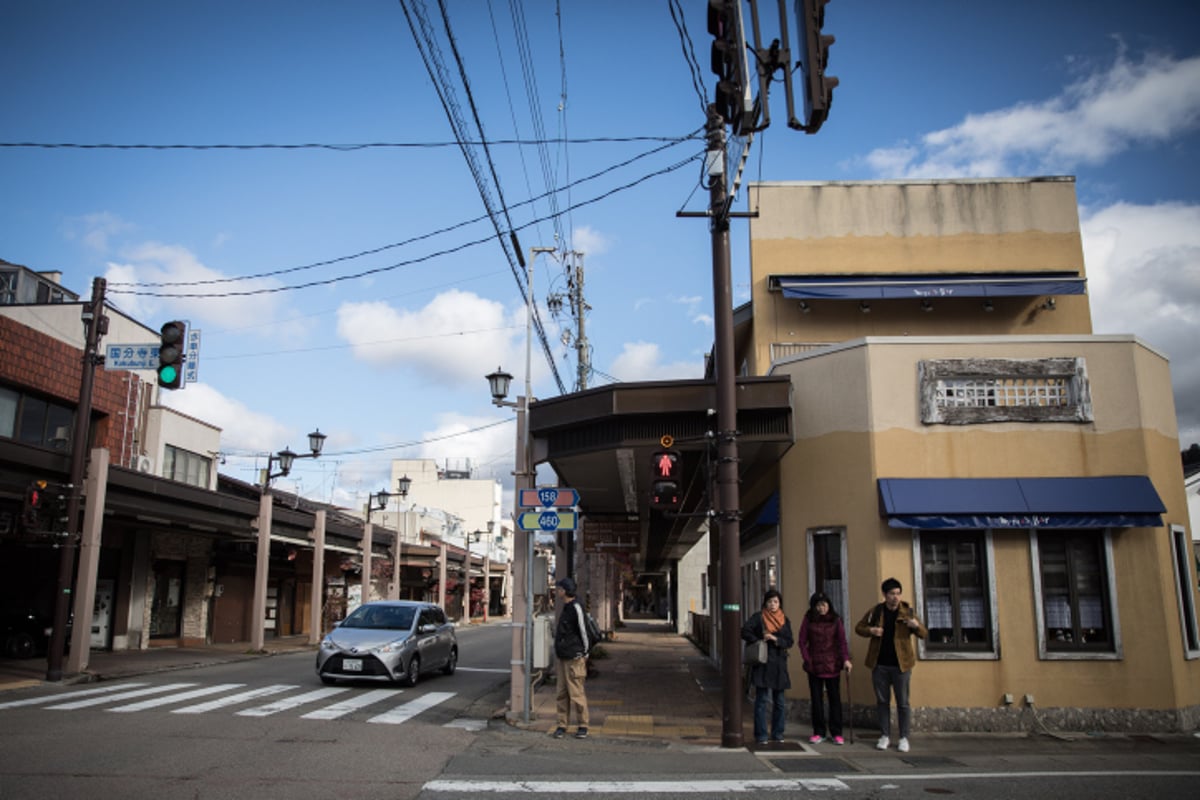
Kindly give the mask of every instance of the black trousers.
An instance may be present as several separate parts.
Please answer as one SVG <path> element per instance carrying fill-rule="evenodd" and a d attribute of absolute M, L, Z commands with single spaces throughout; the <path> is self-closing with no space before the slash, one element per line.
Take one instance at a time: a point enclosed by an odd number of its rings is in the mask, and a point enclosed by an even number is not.
<path fill-rule="evenodd" d="M 841 736 L 843 732 L 842 707 L 840 696 L 840 677 L 824 678 L 815 676 L 810 673 L 808 677 L 811 698 L 813 733 L 819 736 Z M 828 695 L 828 719 L 825 708 L 825 695 Z"/>

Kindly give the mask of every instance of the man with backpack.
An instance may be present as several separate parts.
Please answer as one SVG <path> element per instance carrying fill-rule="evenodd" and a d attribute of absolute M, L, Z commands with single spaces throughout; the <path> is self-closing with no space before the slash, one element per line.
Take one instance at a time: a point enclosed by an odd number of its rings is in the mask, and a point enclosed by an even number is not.
<path fill-rule="evenodd" d="M 902 754 L 910 751 L 909 739 L 911 712 L 909 697 L 911 672 L 916 662 L 915 638 L 926 639 L 927 630 L 917 617 L 911 606 L 901 600 L 902 585 L 896 578 L 889 578 L 880 585 L 885 600 L 867 612 L 854 628 L 857 635 L 870 638 L 865 664 L 872 669 L 872 681 L 877 703 L 878 722 L 881 734 L 875 748 L 885 751 L 890 743 L 891 721 L 890 714 L 891 694 L 895 694 L 899 734 L 898 749 Z"/>
<path fill-rule="evenodd" d="M 594 642 L 588 633 L 587 616 L 582 606 L 576 599 L 576 583 L 571 577 L 565 577 L 558 580 L 556 584 L 559 595 L 563 602 L 559 612 L 554 641 L 556 659 L 557 703 L 557 726 L 553 734 L 554 738 L 564 738 L 570 719 L 570 712 L 574 707 L 577 726 L 575 738 L 584 740 L 588 735 L 589 713 L 584 687 L 587 671 L 587 655 Z"/>

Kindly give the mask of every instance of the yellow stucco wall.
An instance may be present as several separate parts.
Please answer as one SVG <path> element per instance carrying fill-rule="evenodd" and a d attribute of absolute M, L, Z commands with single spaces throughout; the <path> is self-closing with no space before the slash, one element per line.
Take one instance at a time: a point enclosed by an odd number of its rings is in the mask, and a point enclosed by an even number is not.
<path fill-rule="evenodd" d="M 885 576 L 899 577 L 911 602 L 915 599 L 914 535 L 910 530 L 889 528 L 879 513 L 876 483 L 880 477 L 970 477 L 1148 475 L 1168 509 L 1163 522 L 1186 524 L 1187 518 L 1168 365 L 1164 357 L 1132 337 L 969 337 L 885 338 L 854 341 L 777 365 L 793 382 L 796 442 L 780 464 L 782 569 L 791 597 L 808 597 L 806 531 L 816 527 L 844 526 L 847 532 L 849 609 L 842 610 L 850 626 L 879 599 L 879 583 Z M 997 531 L 991 536 L 1000 658 L 993 660 L 920 660 L 914 677 L 912 700 L 915 708 L 998 707 L 1002 693 L 1033 694 L 1039 707 L 1174 709 L 1200 704 L 1200 660 L 1185 660 L 1167 528 L 1118 529 L 1112 533 L 1116 607 L 1123 646 L 1119 660 L 1051 660 L 1039 658 L 1029 532 Z M 923 359 L 966 358 L 1024 358 L 1077 357 L 1085 360 L 1095 420 L 1087 423 L 1005 423 L 958 426 L 921 424 L 917 364 Z M 870 698 L 869 676 L 866 669 L 855 672 L 854 696 Z M 866 652 L 866 640 L 851 635 L 854 660 L 861 664 Z M 791 679 L 803 686 L 804 676 L 796 659 Z M 804 606 L 793 599 L 790 612 L 797 618 Z"/>
<path fill-rule="evenodd" d="M 904 334 L 917 336 L 944 333 L 950 324 L 956 332 L 970 335 L 1091 333 L 1091 317 L 1086 295 L 1056 297 L 1054 310 L 1045 309 L 1043 297 L 995 298 L 988 313 L 979 299 L 934 299 L 930 313 L 921 312 L 920 299 L 875 302 L 865 315 L 854 301 L 811 301 L 807 313 L 795 302 L 768 288 L 770 276 L 809 275 L 1068 272 L 1086 278 L 1073 178 L 893 182 L 811 182 L 750 184 L 749 203 L 759 216 L 749 222 L 755 345 L 746 355 L 752 371 L 761 374 L 769 368 L 771 343 L 839 342 L 866 336 Z"/>

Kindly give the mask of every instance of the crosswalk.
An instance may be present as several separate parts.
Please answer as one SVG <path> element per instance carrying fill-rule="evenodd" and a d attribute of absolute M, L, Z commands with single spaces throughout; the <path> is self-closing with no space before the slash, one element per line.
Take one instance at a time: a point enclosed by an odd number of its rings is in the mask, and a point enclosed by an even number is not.
<path fill-rule="evenodd" d="M 369 713 L 364 722 L 376 724 L 400 725 L 456 696 L 454 692 L 429 692 L 408 698 L 403 690 L 391 689 L 358 690 L 342 687 L 328 687 L 305 691 L 302 686 L 283 684 L 249 687 L 242 683 L 224 683 L 207 685 L 185 682 L 155 684 L 137 681 L 83 689 L 0 703 L 0 711 L 23 707 L 40 706 L 47 711 L 74 711 L 96 707 L 115 713 L 132 713 L 162 709 L 174 714 L 201 714 L 224 710 L 241 717 L 265 717 L 297 710 L 301 719 L 324 721 L 341 719 L 359 712 Z"/>

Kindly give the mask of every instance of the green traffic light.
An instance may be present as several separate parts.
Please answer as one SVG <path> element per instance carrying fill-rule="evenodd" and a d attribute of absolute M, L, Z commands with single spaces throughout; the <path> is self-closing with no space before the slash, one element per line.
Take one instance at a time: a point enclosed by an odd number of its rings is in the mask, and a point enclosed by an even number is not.
<path fill-rule="evenodd" d="M 172 365 L 165 365 L 160 368 L 158 373 L 160 381 L 164 384 L 172 384 L 178 379 L 178 371 L 176 367 Z"/>

